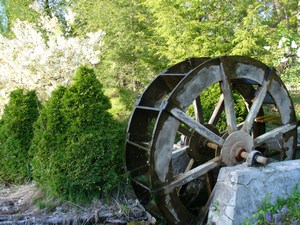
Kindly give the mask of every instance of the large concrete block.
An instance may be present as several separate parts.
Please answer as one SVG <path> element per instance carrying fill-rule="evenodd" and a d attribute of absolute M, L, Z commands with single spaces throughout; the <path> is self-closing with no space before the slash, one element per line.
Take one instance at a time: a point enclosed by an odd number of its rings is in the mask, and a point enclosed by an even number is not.
<path fill-rule="evenodd" d="M 270 196 L 269 202 L 274 204 L 279 197 L 285 198 L 290 196 L 295 186 L 300 183 L 300 160 L 293 160 L 291 161 L 287 161 L 272 163 L 264 167 L 248 167 L 244 164 L 233 167 L 225 167 L 220 170 L 217 183 L 215 187 L 215 194 L 210 205 L 208 219 L 208 224 L 224 225 L 239 224 L 244 221 L 245 216 L 249 218 L 251 222 L 255 222 L 251 215 L 261 208 L 265 199 L 269 192 Z"/>

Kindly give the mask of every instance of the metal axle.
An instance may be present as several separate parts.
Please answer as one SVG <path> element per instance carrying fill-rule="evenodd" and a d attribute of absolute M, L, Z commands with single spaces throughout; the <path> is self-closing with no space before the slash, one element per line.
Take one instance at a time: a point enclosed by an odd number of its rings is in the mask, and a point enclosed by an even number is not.
<path fill-rule="evenodd" d="M 261 164 L 266 165 L 270 163 L 270 159 L 262 156 L 261 152 L 257 151 L 258 150 L 254 150 L 249 153 L 245 151 L 242 151 L 240 155 L 242 158 L 246 159 L 246 164 L 247 162 L 248 166 L 252 166 L 258 163 Z"/>

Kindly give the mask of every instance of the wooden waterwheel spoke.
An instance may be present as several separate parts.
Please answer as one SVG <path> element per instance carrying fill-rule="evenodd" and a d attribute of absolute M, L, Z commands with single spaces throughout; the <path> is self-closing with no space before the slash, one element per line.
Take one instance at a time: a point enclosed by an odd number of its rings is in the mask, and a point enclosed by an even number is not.
<path fill-rule="evenodd" d="M 224 108 L 224 96 L 225 95 L 221 94 L 219 100 L 209 121 L 208 124 L 212 124 L 212 125 L 216 126 L 217 123 L 219 119 Z"/>
<path fill-rule="evenodd" d="M 232 92 L 232 90 L 229 77 L 227 76 L 221 57 L 221 63 L 220 63 L 222 79 L 221 85 L 221 89 L 224 95 L 224 102 L 226 118 L 228 132 L 231 133 L 237 130 L 237 125 L 234 107 L 234 102 Z"/>
<path fill-rule="evenodd" d="M 292 130 L 296 128 L 297 126 L 297 124 L 295 123 L 293 124 L 287 124 L 280 127 L 274 129 L 268 132 L 261 135 L 254 139 L 254 147 L 256 147 L 262 144 L 271 139 L 277 137 L 275 136 L 280 135 Z"/>
<path fill-rule="evenodd" d="M 202 124 L 204 123 L 203 113 L 202 108 L 200 97 L 199 95 L 193 102 L 194 108 L 194 110 L 196 121 Z"/>
<path fill-rule="evenodd" d="M 221 157 L 219 156 L 207 162 L 184 173 L 179 175 L 172 181 L 164 186 L 153 191 L 155 192 L 159 192 L 163 194 L 167 194 L 172 192 L 175 189 L 182 186 L 187 183 L 204 175 L 210 171 L 220 166 L 221 162 Z"/>
<path fill-rule="evenodd" d="M 254 121 L 262 105 L 264 100 L 267 93 L 268 87 L 271 81 L 271 75 L 273 70 L 271 68 L 266 74 L 262 86 L 257 89 L 254 95 L 255 95 L 255 97 L 252 104 L 249 112 L 244 123 L 242 128 L 241 129 L 246 132 L 249 133 L 252 128 Z"/>
<path fill-rule="evenodd" d="M 170 112 L 174 117 L 191 128 L 191 129 L 195 131 L 199 134 L 212 142 L 216 143 L 217 144 L 220 146 L 222 146 L 224 142 L 224 139 L 223 139 L 219 136 L 201 124 L 199 123 L 189 116 L 184 112 L 176 108 L 173 108 Z"/>

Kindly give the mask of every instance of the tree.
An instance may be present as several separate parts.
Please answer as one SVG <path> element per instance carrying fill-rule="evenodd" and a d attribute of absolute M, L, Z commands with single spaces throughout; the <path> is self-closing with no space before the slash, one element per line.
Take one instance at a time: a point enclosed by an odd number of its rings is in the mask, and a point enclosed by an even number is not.
<path fill-rule="evenodd" d="M 299 36 L 300 34 L 300 1 L 298 1 L 297 17 L 297 32 Z"/>
<path fill-rule="evenodd" d="M 182 1 L 158 0 L 156 1 L 146 0 L 142 2 L 148 8 L 155 18 L 152 29 L 159 44 L 155 47 L 158 53 L 163 57 L 168 58 L 170 62 L 178 61 L 191 56 L 215 56 L 227 54 L 235 54 L 251 56 L 269 63 L 275 61 L 276 55 L 268 50 L 268 48 L 275 48 L 283 35 L 296 31 L 295 25 L 297 10 L 297 0 L 290 1 L 282 0 L 255 1 L 251 0 L 223 1 L 214 0 L 210 1 L 205 0 L 203 1 L 191 0 L 183 2 Z"/>
<path fill-rule="evenodd" d="M 39 109 L 41 106 L 35 91 L 27 91 L 20 89 L 18 89 L 10 93 L 10 101 L 5 107 L 3 116 L 0 122 L 0 180 L 7 182 L 22 183 L 31 179 L 30 167 L 29 166 L 31 159 L 28 153 L 33 135 L 33 123 L 37 120 L 39 113 Z"/>
<path fill-rule="evenodd" d="M 60 27 L 65 31 L 68 31 L 69 27 L 68 26 L 68 22 L 66 17 L 68 16 L 68 0 L 0 0 L 0 11 L 2 19 L 2 26 L 1 33 L 12 38 L 13 34 L 10 29 L 14 26 L 14 24 L 17 20 L 26 21 L 30 23 L 38 23 L 39 18 L 41 12 L 46 14 L 49 17 L 54 17 L 58 18 Z"/>
<path fill-rule="evenodd" d="M 81 46 L 87 43 L 84 38 L 87 33 L 96 33 L 100 30 L 105 31 L 106 35 L 100 35 L 98 43 L 94 43 L 94 47 L 89 46 L 88 54 L 93 54 L 96 62 L 101 58 L 101 63 L 92 63 L 89 59 L 70 60 L 69 56 L 74 54 L 80 58 L 85 53 L 77 55 L 77 51 L 64 49 L 53 56 L 57 59 L 61 59 L 60 63 L 68 63 L 76 68 L 80 64 L 93 65 L 97 75 L 106 87 L 116 87 L 125 88 L 134 94 L 140 93 L 149 82 L 163 69 L 169 65 L 189 57 L 206 56 L 214 57 L 220 55 L 235 54 L 251 56 L 268 64 L 279 65 L 285 53 L 277 48 L 278 44 L 282 38 L 292 36 L 297 45 L 298 20 L 297 15 L 299 9 L 297 0 L 239 0 L 233 1 L 201 0 L 189 0 L 185 1 L 175 0 L 127 0 L 96 0 L 92 1 L 82 0 L 50 0 L 22 1 L 19 6 L 19 0 L 6 1 L 5 11 L 8 15 L 10 28 L 31 26 L 44 40 L 40 45 L 44 52 L 50 44 L 59 43 L 63 40 L 73 41 L 78 39 Z M 3 48 L 18 47 L 15 42 L 23 43 L 28 32 L 22 31 L 3 41 Z M 26 66 L 14 66 L 18 78 L 20 71 L 30 72 L 33 79 L 39 79 L 40 74 L 36 72 L 36 65 L 30 67 Z M 8 54 L 7 61 L 2 60 L 3 68 L 11 68 L 10 62 L 15 60 L 15 53 L 10 53 L 3 51 L 2 57 Z M 48 21 L 56 21 L 54 31 L 49 34 L 44 24 Z M 58 61 L 52 58 L 49 63 L 56 72 L 59 68 Z M 26 58 L 19 58 L 23 64 L 27 61 L 31 62 L 31 56 Z M 41 21 L 38 17 L 43 14 L 42 27 L 35 25 Z M 17 7 L 26 12 L 18 17 Z M 41 81 L 48 87 L 53 84 L 47 80 Z M 31 54 L 31 47 L 22 47 L 25 51 Z M 17 18 L 34 22 L 18 21 Z M 57 77 L 68 77 L 63 73 Z M 71 52 L 66 54 L 66 59 L 62 57 L 65 52 Z M 65 82 L 61 78 L 58 82 Z M 105 46 L 100 39 L 105 41 Z M 69 46 L 67 43 L 62 46 Z M 16 26 L 11 25 L 16 22 Z M 2 81 L 3 85 L 7 81 Z M 45 74 L 45 70 L 41 74 Z"/>
<path fill-rule="evenodd" d="M 18 19 L 22 21 L 27 21 L 31 23 L 36 22 L 38 17 L 39 17 L 39 13 L 37 11 L 30 7 L 34 1 L 30 0 L 3 0 L 5 8 L 6 15 L 8 19 L 8 28 L 4 34 L 9 37 L 13 36 L 13 32 L 12 34 L 11 29 L 13 25 Z"/>
<path fill-rule="evenodd" d="M 125 87 L 133 91 L 138 91 L 144 88 L 147 84 L 161 68 L 165 67 L 165 61 L 159 60 L 152 47 L 149 41 L 151 21 L 151 16 L 142 4 L 140 0 L 129 1 L 123 0 L 119 1 L 115 0 L 96 0 L 92 1 L 80 0 L 75 0 L 74 5 L 75 17 L 74 34 L 81 35 L 87 32 L 93 32 L 96 30 L 101 29 L 105 31 L 106 35 L 104 40 L 106 44 L 106 50 L 102 57 L 102 64 L 97 67 L 101 78 L 107 86 L 114 86 Z"/>
<path fill-rule="evenodd" d="M 34 23 L 30 23 L 26 21 L 17 20 L 12 28 L 15 38 L 7 38 L 0 34 L 0 75 L 0 96 L 3 100 L 1 101 L 0 108 L 7 102 L 7 97 L 10 92 L 17 88 L 35 88 L 40 98 L 45 99 L 50 96 L 51 92 L 55 89 L 58 84 L 66 84 L 70 82 L 76 68 L 82 64 L 93 65 L 100 63 L 100 55 L 102 51 L 104 31 L 99 30 L 93 33 L 88 33 L 81 37 L 66 37 L 59 27 L 59 23 L 56 17 L 41 16 L 39 20 L 40 25 L 38 29 Z"/>
<path fill-rule="evenodd" d="M 66 35 L 70 32 L 70 25 L 68 19 L 68 18 L 70 11 L 68 0 L 35 0 L 35 9 L 46 14 L 49 18 L 55 17 L 58 19 L 59 23 L 61 26 L 62 32 L 63 30 Z"/>
<path fill-rule="evenodd" d="M 156 48 L 159 54 L 166 57 L 172 62 L 181 60 L 188 57 L 197 56 L 212 56 L 224 54 L 228 54 L 233 46 L 232 40 L 234 35 L 234 31 L 237 25 L 246 14 L 246 6 L 250 1 L 200 1 L 192 0 L 184 2 L 180 1 L 161 0 L 155 1 L 145 0 L 144 5 L 148 7 L 155 19 L 153 30 L 154 34 L 160 39 L 159 44 Z"/>
<path fill-rule="evenodd" d="M 39 119 L 35 125 L 35 134 L 31 150 L 33 157 L 32 165 L 33 169 L 33 176 L 39 185 L 51 195 L 66 199 L 84 200 L 110 191 L 115 187 L 123 173 L 122 170 L 122 155 L 121 153 L 124 140 L 123 127 L 118 124 L 107 111 L 111 106 L 109 100 L 103 93 L 101 83 L 97 80 L 93 70 L 85 67 L 80 67 L 76 72 L 74 79 L 74 83 L 68 87 L 60 87 L 56 89 L 42 110 Z"/>
<path fill-rule="evenodd" d="M 265 24 L 259 12 L 263 4 L 257 3 L 258 4 L 249 5 L 245 11 L 245 15 L 239 24 L 237 24 L 234 34 L 232 43 L 235 44 L 232 46 L 231 53 L 234 55 L 241 55 L 250 56 L 266 62 L 266 59 L 268 59 L 270 53 L 262 46 L 268 46 L 274 44 L 269 42 L 273 39 L 273 35 L 274 29 Z"/>

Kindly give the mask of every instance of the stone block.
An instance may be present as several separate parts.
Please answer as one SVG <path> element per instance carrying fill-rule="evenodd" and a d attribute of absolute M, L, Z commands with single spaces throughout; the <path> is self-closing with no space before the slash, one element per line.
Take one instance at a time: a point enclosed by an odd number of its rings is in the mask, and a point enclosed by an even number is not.
<path fill-rule="evenodd" d="M 225 225 L 237 225 L 243 222 L 247 216 L 251 222 L 255 223 L 255 219 L 250 217 L 261 208 L 268 194 L 270 194 L 269 202 L 275 205 L 277 198 L 285 198 L 290 197 L 295 186 L 300 183 L 300 160 L 290 160 L 292 161 L 287 161 L 272 163 L 264 167 L 247 167 L 247 165 L 243 164 L 233 167 L 225 167 L 220 170 L 213 198 L 209 209 L 208 224 Z"/>

